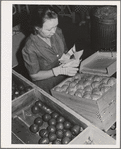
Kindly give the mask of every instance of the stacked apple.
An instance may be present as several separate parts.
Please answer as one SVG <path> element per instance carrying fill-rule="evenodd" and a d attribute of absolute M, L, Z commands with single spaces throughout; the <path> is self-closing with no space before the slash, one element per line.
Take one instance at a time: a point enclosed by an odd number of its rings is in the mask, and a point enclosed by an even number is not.
<path fill-rule="evenodd" d="M 79 97 L 87 99 L 97 100 L 98 99 L 106 92 L 116 83 L 116 79 L 113 77 L 108 77 L 95 75 L 89 74 L 83 74 L 79 73 L 77 74 L 73 77 L 70 80 L 70 78 L 61 85 L 63 86 L 59 85 L 54 88 L 55 92 L 56 91 Z"/>
<path fill-rule="evenodd" d="M 17 81 L 12 80 L 12 100 L 13 100 L 26 92 L 32 89 L 32 87 L 30 86 L 25 86 L 21 83 L 15 82 Z"/>
<path fill-rule="evenodd" d="M 84 128 L 79 126 L 80 125 L 74 124 L 68 120 L 63 116 L 57 112 L 56 112 L 52 110 L 47 106 L 39 100 L 35 102 L 35 103 L 31 108 L 31 110 L 33 114 L 37 114 L 42 110 L 46 111 L 45 112 L 42 116 L 36 117 L 33 123 L 29 128 L 32 133 L 37 133 L 40 137 L 38 144 L 67 144 L 75 137 L 81 132 L 82 132 Z"/>

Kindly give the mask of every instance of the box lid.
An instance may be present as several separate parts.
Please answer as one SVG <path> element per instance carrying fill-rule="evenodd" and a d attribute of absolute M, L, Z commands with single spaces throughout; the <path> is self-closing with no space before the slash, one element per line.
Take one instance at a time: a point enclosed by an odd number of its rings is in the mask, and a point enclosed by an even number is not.
<path fill-rule="evenodd" d="M 79 71 L 83 73 L 95 74 L 103 76 L 112 76 L 116 71 L 116 52 L 101 52 L 97 51 L 97 52 L 88 57 L 87 59 L 83 60 L 80 66 L 80 70 Z"/>

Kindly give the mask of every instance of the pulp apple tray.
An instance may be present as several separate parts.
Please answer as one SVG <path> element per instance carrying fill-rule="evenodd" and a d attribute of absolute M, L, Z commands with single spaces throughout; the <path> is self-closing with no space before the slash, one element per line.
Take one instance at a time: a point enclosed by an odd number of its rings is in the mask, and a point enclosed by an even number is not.
<path fill-rule="evenodd" d="M 116 72 L 116 52 L 100 52 L 98 51 L 86 59 L 82 61 L 81 65 L 80 66 L 80 71 L 74 77 L 70 77 L 65 80 L 56 86 L 51 90 L 53 96 L 66 105 L 88 120 L 97 127 L 101 129 L 106 131 L 115 123 L 116 119 L 116 78 L 111 76 Z"/>

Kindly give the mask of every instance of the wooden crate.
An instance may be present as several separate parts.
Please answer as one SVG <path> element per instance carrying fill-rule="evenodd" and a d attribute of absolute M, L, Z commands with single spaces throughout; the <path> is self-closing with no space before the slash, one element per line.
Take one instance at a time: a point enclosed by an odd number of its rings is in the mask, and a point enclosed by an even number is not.
<path fill-rule="evenodd" d="M 38 144 L 38 139 L 39 141 L 40 137 L 38 134 L 39 133 L 34 134 L 30 132 L 29 128 L 32 123 L 37 116 L 43 116 L 41 115 L 45 112 L 41 111 L 42 113 L 35 115 L 31 113 L 31 106 L 36 102 L 34 101 L 40 100 L 47 106 L 52 109 L 52 110 L 57 112 L 61 115 L 62 115 L 68 120 L 74 124 L 77 124 L 83 127 L 84 129 L 91 125 L 92 124 L 85 119 L 63 104 L 51 96 L 48 98 L 49 96 L 45 94 L 42 94 L 39 90 L 35 89 L 34 89 L 24 95 L 20 98 L 12 101 L 12 129 L 13 139 L 16 137 L 18 141 L 16 142 L 21 142 L 25 144 Z M 43 126 L 40 128 L 45 128 L 47 125 L 45 122 Z M 13 142 L 15 142 L 14 140 Z"/>
<path fill-rule="evenodd" d="M 80 72 L 92 74 L 95 74 L 105 76 L 112 76 L 116 71 L 116 52 L 101 52 L 97 51 L 97 52 L 93 54 L 86 59 L 81 62 L 80 68 Z"/>
<path fill-rule="evenodd" d="M 104 133 L 106 133 L 110 136 L 116 140 L 117 136 L 116 129 L 117 129 L 116 122 Z"/>
<path fill-rule="evenodd" d="M 99 99 L 95 100 L 86 99 L 81 97 L 76 97 L 78 96 L 68 94 L 64 92 L 57 91 L 55 90 L 57 87 L 61 87 L 69 81 L 74 80 L 74 77 L 72 77 L 65 80 L 61 83 L 55 87 L 51 90 L 53 96 L 66 105 L 88 120 L 96 126 L 100 128 L 101 129 L 108 130 L 112 125 L 115 122 L 116 118 L 116 84 L 115 84 L 106 92 L 102 95 Z M 87 75 L 85 74 L 80 74 L 81 77 Z"/>
<path fill-rule="evenodd" d="M 12 68 L 12 77 L 19 83 L 21 83 L 25 85 L 26 86 L 32 86 L 30 87 L 35 88 L 37 86 L 23 76 L 14 70 Z"/>
<path fill-rule="evenodd" d="M 12 71 L 12 100 L 16 100 L 17 98 L 21 98 L 22 95 L 23 97 L 23 95 L 28 93 L 29 91 L 30 90 L 35 88 L 35 85 L 27 79 L 20 74 L 13 70 Z M 22 94 L 20 93 L 19 92 L 18 86 L 19 88 L 19 86 L 23 86 L 25 88 L 22 90 Z M 13 92 L 16 91 L 18 92 L 18 97 L 17 95 L 14 99 L 13 96 Z M 15 84 L 15 86 L 17 86 L 17 89 L 13 89 L 13 80 Z"/>
<path fill-rule="evenodd" d="M 80 135 L 79 133 L 79 136 L 69 143 L 72 144 L 76 144 L 91 145 L 103 145 L 101 144 L 106 145 L 116 145 L 116 140 L 112 138 L 108 135 L 99 129 L 93 126 L 91 126 L 87 127 Z"/>

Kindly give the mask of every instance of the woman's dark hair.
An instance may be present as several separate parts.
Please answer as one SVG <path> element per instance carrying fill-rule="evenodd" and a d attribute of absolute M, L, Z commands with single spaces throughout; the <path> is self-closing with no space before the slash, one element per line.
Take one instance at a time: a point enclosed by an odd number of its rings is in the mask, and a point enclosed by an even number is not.
<path fill-rule="evenodd" d="M 51 19 L 57 18 L 58 16 L 56 12 L 53 7 L 49 6 L 42 6 L 44 7 L 38 6 L 37 11 L 36 9 L 31 18 L 30 24 L 31 30 L 31 31 L 33 34 L 37 34 L 38 32 L 36 29 L 36 27 L 38 27 L 42 28 L 45 21 Z"/>

